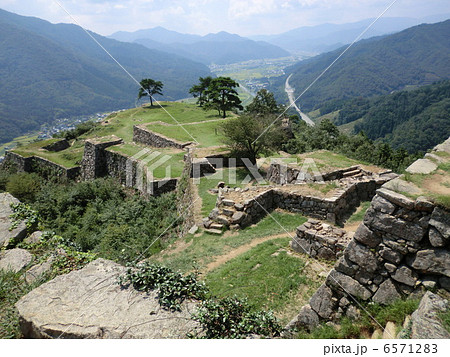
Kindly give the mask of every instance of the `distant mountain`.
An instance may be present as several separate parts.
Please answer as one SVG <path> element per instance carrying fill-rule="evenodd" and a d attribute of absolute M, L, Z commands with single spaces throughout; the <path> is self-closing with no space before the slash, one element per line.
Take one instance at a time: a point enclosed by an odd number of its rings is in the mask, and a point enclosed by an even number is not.
<path fill-rule="evenodd" d="M 289 52 L 275 45 L 262 41 L 255 41 L 244 38 L 238 35 L 225 32 L 221 32 L 204 36 L 186 35 L 171 31 L 159 27 L 153 29 L 136 31 L 132 33 L 121 32 L 111 35 L 111 38 L 117 39 L 123 41 L 130 41 L 141 44 L 150 49 L 154 49 L 182 56 L 192 60 L 207 64 L 227 64 L 244 61 L 257 59 L 285 57 L 290 55 Z"/>
<path fill-rule="evenodd" d="M 133 42 L 139 39 L 151 39 L 162 44 L 173 44 L 171 43 L 189 44 L 194 43 L 201 40 L 202 36 L 198 35 L 188 34 L 184 34 L 174 31 L 168 30 L 162 27 L 154 27 L 156 28 L 140 30 L 134 32 L 130 32 L 120 31 L 113 34 L 108 37 L 119 41 L 128 42 Z"/>
<path fill-rule="evenodd" d="M 20 16 L 0 9 L 0 142 L 5 142 L 30 130 L 38 129 L 41 124 L 63 117 L 89 114 L 134 106 L 137 96 L 138 86 L 79 26 L 64 24 L 55 25 L 40 19 Z M 210 75 L 210 71 L 206 66 L 175 55 L 149 49 L 140 45 L 120 42 L 91 33 L 137 80 L 148 77 L 164 82 L 164 99 L 174 100 L 186 97 L 191 86 L 198 81 L 198 77 Z"/>
<path fill-rule="evenodd" d="M 329 101 L 361 96 L 366 97 L 385 94 L 411 86 L 430 84 L 437 81 L 450 78 L 450 20 L 430 25 L 419 25 L 389 36 L 375 38 L 358 42 L 348 51 L 303 95 L 298 104 L 306 111 L 319 108 Z M 290 85 L 295 88 L 297 96 L 310 85 L 342 52 L 344 48 L 324 54 L 303 61 L 285 70 L 287 75 L 292 74 Z M 284 79 L 280 79 L 276 87 L 279 94 L 284 85 Z"/>
<path fill-rule="evenodd" d="M 320 53 L 333 50 L 352 42 L 375 20 L 373 19 L 366 19 L 358 22 L 343 24 L 324 24 L 316 26 L 301 27 L 278 35 L 258 36 L 251 37 L 251 39 L 265 41 L 274 44 L 292 52 Z M 421 19 L 405 18 L 380 18 L 361 38 L 365 39 L 376 36 L 391 34 L 425 22 L 431 23 L 445 20 L 450 18 L 450 14 L 445 15 L 438 15 Z"/>

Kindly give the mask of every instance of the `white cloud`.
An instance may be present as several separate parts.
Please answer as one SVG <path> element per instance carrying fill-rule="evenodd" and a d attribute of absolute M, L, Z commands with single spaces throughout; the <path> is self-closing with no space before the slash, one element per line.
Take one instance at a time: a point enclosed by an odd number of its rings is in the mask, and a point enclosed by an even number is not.
<path fill-rule="evenodd" d="M 249 17 L 253 15 L 258 15 L 270 13 L 276 11 L 278 6 L 275 0 L 230 0 L 228 13 L 230 18 L 234 19 L 243 18 Z"/>

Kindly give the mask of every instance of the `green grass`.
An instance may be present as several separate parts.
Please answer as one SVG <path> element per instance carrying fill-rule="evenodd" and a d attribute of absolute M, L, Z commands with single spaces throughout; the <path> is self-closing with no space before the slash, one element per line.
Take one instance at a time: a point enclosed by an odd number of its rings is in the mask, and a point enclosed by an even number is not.
<path fill-rule="evenodd" d="M 369 201 L 365 201 L 361 203 L 359 208 L 358 209 L 347 221 L 347 223 L 353 223 L 362 221 L 368 208 L 370 207 L 371 202 Z"/>
<path fill-rule="evenodd" d="M 190 245 L 177 254 L 172 254 L 168 251 L 162 253 L 160 257 L 162 263 L 176 270 L 180 270 L 183 272 L 187 272 L 204 267 L 213 260 L 213 256 L 219 256 L 225 254 L 231 250 L 250 242 L 254 239 L 284 233 L 284 231 L 271 217 L 267 216 L 257 224 L 242 230 L 238 233 L 220 237 L 206 233 L 196 236 L 189 235 L 186 240 Z M 307 219 L 300 215 L 281 212 L 273 212 L 272 215 L 288 232 L 293 231 L 300 225 L 304 223 Z"/>
<path fill-rule="evenodd" d="M 15 138 L 13 141 L 6 143 L 0 145 L 0 156 L 6 155 L 5 154 L 6 150 L 11 150 L 16 147 L 18 146 L 22 146 L 27 145 L 34 142 L 38 139 L 38 135 L 33 133 L 33 134 L 26 135 Z"/>
<path fill-rule="evenodd" d="M 248 298 L 250 304 L 259 309 L 281 310 L 289 301 L 292 291 L 297 291 L 300 284 L 308 284 L 307 277 L 303 274 L 305 262 L 300 259 L 288 255 L 286 251 L 289 245 L 290 238 L 282 238 L 262 243 L 252 249 L 228 262 L 206 276 L 206 281 L 213 295 L 220 297 L 231 297 L 235 295 Z"/>
<path fill-rule="evenodd" d="M 4 339 L 21 338 L 22 335 L 19 324 L 19 317 L 14 305 L 20 298 L 44 282 L 45 281 L 37 281 L 32 284 L 27 284 L 24 280 L 22 273 L 15 273 L 11 271 L 6 271 L 0 270 L 0 338 Z"/>
<path fill-rule="evenodd" d="M 72 146 L 65 150 L 58 152 L 53 152 L 42 149 L 42 147 L 61 139 L 51 139 L 47 140 L 35 142 L 25 146 L 20 146 L 11 151 L 25 157 L 36 156 L 49 160 L 66 168 L 71 168 L 79 165 L 82 159 L 84 150 L 84 141 L 76 141 Z"/>
<path fill-rule="evenodd" d="M 167 126 L 159 124 L 151 124 L 147 126 L 148 129 L 155 132 L 163 135 L 167 137 L 175 139 L 181 142 L 194 142 L 193 137 L 199 143 L 201 147 L 206 147 L 223 145 L 224 138 L 221 132 L 221 121 L 214 121 L 212 122 L 208 122 L 192 125 L 185 125 L 184 129 L 179 126 Z"/>
<path fill-rule="evenodd" d="M 450 310 L 447 310 L 446 312 L 439 314 L 439 317 L 445 329 L 450 333 Z"/>
<path fill-rule="evenodd" d="M 335 153 L 325 150 L 321 150 L 319 151 L 302 154 L 299 159 L 299 163 L 300 167 L 303 163 L 305 158 L 314 159 L 315 163 L 319 170 L 330 171 L 337 169 L 341 169 L 360 164 L 362 164 L 362 162 L 355 160 L 349 158 L 344 155 Z"/>

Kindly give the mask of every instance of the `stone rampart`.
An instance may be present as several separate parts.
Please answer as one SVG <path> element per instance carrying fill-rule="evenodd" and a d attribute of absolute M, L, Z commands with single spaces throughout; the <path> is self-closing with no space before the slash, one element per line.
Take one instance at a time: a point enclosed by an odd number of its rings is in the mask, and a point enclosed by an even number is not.
<path fill-rule="evenodd" d="M 161 148 L 168 147 L 173 147 L 179 149 L 184 149 L 188 146 L 192 144 L 191 142 L 183 143 L 171 138 L 165 137 L 164 135 L 155 133 L 146 128 L 146 125 L 137 125 L 133 127 L 133 142 L 140 143 L 148 146 Z"/>

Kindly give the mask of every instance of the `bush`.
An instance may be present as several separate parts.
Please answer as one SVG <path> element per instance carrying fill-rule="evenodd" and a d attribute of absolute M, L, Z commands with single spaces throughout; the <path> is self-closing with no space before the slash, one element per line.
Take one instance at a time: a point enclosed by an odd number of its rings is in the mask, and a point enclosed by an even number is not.
<path fill-rule="evenodd" d="M 218 300 L 209 300 L 202 303 L 198 311 L 193 318 L 200 323 L 204 332 L 202 338 L 213 339 L 232 339 L 245 338 L 251 335 L 255 334 L 271 338 L 280 335 L 282 328 L 278 321 L 272 312 L 260 311 L 253 311 L 246 299 L 240 299 L 235 297 Z"/>
<path fill-rule="evenodd" d="M 82 123 L 78 125 L 75 129 L 64 131 L 54 135 L 54 137 L 63 138 L 67 140 L 71 140 L 76 139 L 82 135 L 87 133 L 89 132 L 98 126 L 98 123 L 96 123 L 92 121 L 87 121 L 89 122 Z"/>
<path fill-rule="evenodd" d="M 161 306 L 173 311 L 181 311 L 181 305 L 185 300 L 190 298 L 199 300 L 204 299 L 207 293 L 207 289 L 204 283 L 198 282 L 196 274 L 190 274 L 184 277 L 181 273 L 176 272 L 169 268 L 153 264 L 143 263 L 129 268 L 124 276 L 119 277 L 119 284 L 123 286 L 132 285 L 136 290 L 149 292 L 149 290 L 158 289 L 158 299 Z"/>
<path fill-rule="evenodd" d="M 22 173 L 18 173 L 10 176 L 6 185 L 6 190 L 19 200 L 26 202 L 32 202 L 35 198 L 41 188 L 41 183 L 42 179 L 36 174 Z"/>

